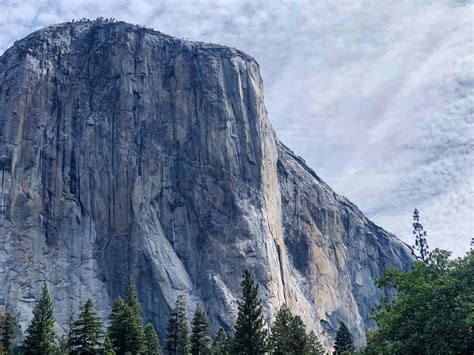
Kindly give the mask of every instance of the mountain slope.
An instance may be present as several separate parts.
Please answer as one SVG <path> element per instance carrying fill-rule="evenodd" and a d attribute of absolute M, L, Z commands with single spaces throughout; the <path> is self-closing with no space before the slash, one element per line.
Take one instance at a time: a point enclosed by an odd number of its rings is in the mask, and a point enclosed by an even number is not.
<path fill-rule="evenodd" d="M 242 270 L 251 269 L 260 285 L 268 319 L 284 301 L 321 335 L 329 346 L 340 321 L 346 322 L 360 344 L 369 325 L 368 314 L 381 295 L 372 281 L 385 267 L 408 268 L 411 262 L 410 252 L 399 240 L 367 220 L 357 207 L 331 190 L 304 162 L 278 141 L 267 118 L 258 64 L 245 53 L 221 46 L 179 40 L 145 28 L 119 22 L 83 21 L 47 27 L 17 42 L 0 58 L 0 156 L 2 208 L 0 218 L 0 298 L 17 310 L 23 329 L 31 318 L 31 311 L 43 279 L 50 283 L 59 325 L 65 326 L 82 301 L 93 296 L 102 315 L 107 317 L 112 299 L 123 292 L 128 273 L 136 282 L 145 317 L 156 324 L 162 336 L 173 301 L 180 294 L 187 295 L 191 305 L 203 304 L 215 329 L 221 325 L 229 329 L 235 317 Z"/>

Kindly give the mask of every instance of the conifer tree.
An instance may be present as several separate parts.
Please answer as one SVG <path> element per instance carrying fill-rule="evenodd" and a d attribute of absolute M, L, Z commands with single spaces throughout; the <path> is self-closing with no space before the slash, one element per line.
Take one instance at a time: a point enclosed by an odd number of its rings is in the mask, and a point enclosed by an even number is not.
<path fill-rule="evenodd" d="M 112 308 L 112 313 L 110 317 L 109 337 L 112 342 L 114 349 L 117 354 L 129 353 L 136 354 L 143 351 L 144 343 L 144 338 L 141 313 L 141 308 L 132 279 L 129 276 L 127 287 L 125 300 L 120 297 L 116 299 Z"/>
<path fill-rule="evenodd" d="M 128 312 L 127 306 L 122 298 L 118 297 L 114 302 L 112 308 L 112 312 L 110 316 L 110 326 L 108 332 L 108 336 L 111 341 L 113 345 L 114 351 L 119 354 L 125 353 L 127 346 L 127 322 L 129 317 Z"/>
<path fill-rule="evenodd" d="M 139 352 L 143 349 L 144 345 L 143 321 L 141 315 L 141 307 L 132 278 L 129 276 L 127 287 L 126 294 L 125 302 L 128 309 L 127 332 L 128 333 L 127 340 L 127 347 L 128 351 L 135 352 Z"/>
<path fill-rule="evenodd" d="M 104 355 L 116 355 L 116 353 L 114 349 L 113 344 L 109 336 L 107 334 L 104 339 L 103 347 L 104 351 Z"/>
<path fill-rule="evenodd" d="M 268 333 L 266 328 L 262 309 L 261 300 L 258 296 L 258 284 L 256 284 L 248 271 L 244 271 L 242 285 L 242 296 L 238 303 L 238 315 L 235 327 L 235 335 L 232 344 L 232 352 L 239 354 L 252 354 L 257 355 L 266 353 L 268 349 Z"/>
<path fill-rule="evenodd" d="M 11 312 L 7 312 L 4 317 L 3 324 L 2 335 L 2 339 L 3 351 L 5 355 L 12 355 L 14 351 L 14 340 L 16 333 L 16 324 L 14 320 L 13 316 Z"/>
<path fill-rule="evenodd" d="M 415 256 L 417 260 L 427 263 L 431 260 L 431 254 L 429 251 L 429 247 L 426 238 L 427 234 L 423 226 L 420 222 L 420 218 L 419 211 L 415 208 L 413 216 L 414 221 L 413 226 L 414 230 L 412 231 L 415 236 L 415 245 L 413 245 L 412 250 L 413 255 Z"/>
<path fill-rule="evenodd" d="M 194 355 L 209 354 L 211 346 L 211 340 L 209 327 L 209 323 L 205 313 L 202 307 L 197 306 L 193 318 L 192 323 L 191 346 L 191 353 Z"/>
<path fill-rule="evenodd" d="M 296 355 L 297 354 L 303 354 L 306 348 L 307 344 L 307 336 L 305 326 L 302 320 L 299 316 L 294 316 L 291 321 L 290 334 L 291 353 Z"/>
<path fill-rule="evenodd" d="M 93 301 L 89 298 L 81 308 L 80 313 L 77 320 L 73 323 L 70 336 L 69 343 L 70 354 L 87 355 L 91 355 L 98 354 L 102 349 L 102 344 L 101 340 L 103 333 L 101 322 L 94 309 Z"/>
<path fill-rule="evenodd" d="M 291 329 L 293 318 L 293 316 L 285 303 L 279 310 L 276 315 L 275 320 L 271 328 L 271 334 L 270 338 L 273 349 L 273 354 L 277 355 L 288 354 L 291 350 Z"/>
<path fill-rule="evenodd" d="M 228 340 L 229 338 L 222 327 L 220 327 L 214 339 L 212 347 L 211 352 L 212 355 L 224 355 L 228 354 L 228 348 L 229 342 Z"/>
<path fill-rule="evenodd" d="M 158 336 L 155 329 L 151 323 L 148 323 L 144 328 L 144 355 L 160 355 L 160 346 Z"/>
<path fill-rule="evenodd" d="M 308 335 L 306 349 L 305 354 L 310 355 L 322 355 L 326 354 L 325 349 L 316 335 L 314 331 L 311 331 Z"/>
<path fill-rule="evenodd" d="M 190 352 L 189 329 L 187 315 L 186 301 L 184 296 L 181 295 L 177 298 L 175 307 L 170 316 L 167 328 L 166 344 L 165 349 L 166 354 L 188 355 Z"/>
<path fill-rule="evenodd" d="M 334 354 L 339 355 L 346 352 L 353 353 L 355 349 L 353 342 L 353 339 L 351 334 L 344 322 L 342 322 L 336 335 L 334 349 Z"/>
<path fill-rule="evenodd" d="M 46 282 L 44 282 L 41 296 L 33 312 L 33 319 L 26 331 L 25 348 L 25 354 L 30 355 L 39 355 L 55 353 L 56 348 L 55 342 L 56 336 L 56 332 L 54 326 L 55 322 L 54 317 L 53 305 Z"/>

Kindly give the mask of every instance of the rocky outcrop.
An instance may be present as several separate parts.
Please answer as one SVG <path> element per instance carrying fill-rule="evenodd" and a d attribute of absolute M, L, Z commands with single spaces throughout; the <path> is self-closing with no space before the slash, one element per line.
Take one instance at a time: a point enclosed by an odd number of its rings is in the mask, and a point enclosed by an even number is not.
<path fill-rule="evenodd" d="M 230 330 L 236 314 L 236 300 L 240 292 L 240 277 L 244 269 L 251 269 L 259 282 L 268 320 L 284 301 L 326 340 L 328 347 L 340 321 L 345 321 L 359 343 L 363 343 L 365 330 L 372 325 L 367 316 L 381 295 L 373 281 L 385 267 L 408 268 L 411 262 L 410 251 L 392 235 L 370 222 L 351 202 L 335 193 L 298 157 L 279 142 L 267 118 L 258 64 L 247 54 L 222 46 L 179 40 L 146 28 L 120 22 L 84 21 L 46 27 L 15 43 L 0 59 L 0 300 L 14 309 L 24 328 L 32 317 L 31 311 L 43 281 L 47 280 L 53 294 L 58 327 L 64 327 L 81 302 L 92 296 L 102 316 L 107 317 L 112 300 L 123 292 L 129 272 L 135 279 L 145 318 L 155 323 L 162 338 L 166 321 L 177 295 L 186 294 L 192 309 L 198 302 L 205 307 L 214 329 L 221 325 Z"/>

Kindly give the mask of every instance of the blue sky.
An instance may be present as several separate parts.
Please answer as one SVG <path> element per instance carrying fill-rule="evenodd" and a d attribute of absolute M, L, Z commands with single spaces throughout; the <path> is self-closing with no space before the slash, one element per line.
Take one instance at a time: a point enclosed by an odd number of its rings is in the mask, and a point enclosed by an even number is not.
<path fill-rule="evenodd" d="M 281 140 L 305 159 L 312 168 L 336 190 L 356 203 L 371 219 L 407 242 L 411 241 L 411 215 L 415 207 L 419 209 L 432 246 L 451 250 L 461 256 L 469 247 L 469 241 L 474 235 L 473 125 L 474 119 L 474 6 L 471 1 L 449 0 L 396 0 L 245 1 L 73 0 L 0 0 L 0 54 L 16 40 L 41 27 L 73 19 L 107 17 L 148 26 L 177 37 L 229 45 L 246 51 L 259 61 L 264 82 L 266 104 L 270 119 Z"/>

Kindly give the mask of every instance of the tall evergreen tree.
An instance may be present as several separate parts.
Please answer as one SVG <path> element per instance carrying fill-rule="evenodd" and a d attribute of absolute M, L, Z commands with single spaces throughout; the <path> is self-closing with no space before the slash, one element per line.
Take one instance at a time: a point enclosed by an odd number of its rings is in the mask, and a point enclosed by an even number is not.
<path fill-rule="evenodd" d="M 202 307 L 197 306 L 193 318 L 192 323 L 191 346 L 191 354 L 196 355 L 209 354 L 211 349 L 211 340 L 209 326 L 209 322 L 204 311 Z"/>
<path fill-rule="evenodd" d="M 114 348 L 114 351 L 118 354 L 123 354 L 128 350 L 127 344 L 127 340 L 128 336 L 127 334 L 129 314 L 128 308 L 124 301 L 120 296 L 114 302 L 112 308 L 112 312 L 110 316 L 110 326 L 108 330 L 108 336 L 112 343 Z"/>
<path fill-rule="evenodd" d="M 102 344 L 101 340 L 103 333 L 101 322 L 94 309 L 93 301 L 89 298 L 81 308 L 80 313 L 77 320 L 73 323 L 69 341 L 70 354 L 87 355 L 93 355 L 99 353 L 102 349 Z"/>
<path fill-rule="evenodd" d="M 238 303 L 238 315 L 235 327 L 235 333 L 232 346 L 233 352 L 239 354 L 252 354 L 257 355 L 266 353 L 268 350 L 268 333 L 266 328 L 262 309 L 261 300 L 258 296 L 258 284 L 255 283 L 250 273 L 246 270 L 243 275 L 243 280 L 241 284 L 242 288 L 242 296 Z"/>
<path fill-rule="evenodd" d="M 355 349 L 352 336 L 348 328 L 347 327 L 343 321 L 340 326 L 336 335 L 334 349 L 334 354 L 339 355 L 346 352 L 353 353 Z"/>
<path fill-rule="evenodd" d="M 160 355 L 160 346 L 158 336 L 154 327 L 151 323 L 148 323 L 144 328 L 144 355 Z"/>
<path fill-rule="evenodd" d="M 33 319 L 26 331 L 25 348 L 25 354 L 30 355 L 40 355 L 53 353 L 56 349 L 55 341 L 56 337 L 56 332 L 54 326 L 55 322 L 54 317 L 53 305 L 46 282 L 44 282 L 41 296 L 33 312 Z"/>
<path fill-rule="evenodd" d="M 291 352 L 291 329 L 293 318 L 290 310 L 285 303 L 279 310 L 276 315 L 275 320 L 271 328 L 271 334 L 270 338 L 273 349 L 273 354 L 277 355 L 281 355 L 286 354 Z"/>
<path fill-rule="evenodd" d="M 429 262 L 431 258 L 431 254 L 429 251 L 429 247 L 426 238 L 427 234 L 423 226 L 420 222 L 420 218 L 419 211 L 415 208 L 413 216 L 414 221 L 413 224 L 413 229 L 414 227 L 413 233 L 415 236 L 415 244 L 412 248 L 412 252 L 416 259 L 425 263 Z"/>
<path fill-rule="evenodd" d="M 227 355 L 228 353 L 229 338 L 222 327 L 220 327 L 215 337 L 212 345 L 211 354 L 214 355 Z"/>
<path fill-rule="evenodd" d="M 307 341 L 307 336 L 304 323 L 299 316 L 294 316 L 286 305 L 283 305 L 277 313 L 276 318 L 271 329 L 271 342 L 273 349 L 273 353 L 277 355 L 290 354 L 303 354 L 306 349 Z"/>
<path fill-rule="evenodd" d="M 107 334 L 104 339 L 103 346 L 104 351 L 104 355 L 116 355 L 113 344 L 109 336 Z"/>
<path fill-rule="evenodd" d="M 302 320 L 299 316 L 294 316 L 291 322 L 291 332 L 290 330 L 291 338 L 291 353 L 296 355 L 297 354 L 303 354 L 306 348 L 307 344 L 307 336 L 305 326 Z"/>
<path fill-rule="evenodd" d="M 326 353 L 324 348 L 314 331 L 311 331 L 308 335 L 307 343 L 306 347 L 305 354 L 310 355 L 325 355 Z"/>
<path fill-rule="evenodd" d="M 129 276 L 126 293 L 125 302 L 128 309 L 127 332 L 128 333 L 127 340 L 127 350 L 133 353 L 138 353 L 143 350 L 144 344 L 143 322 L 141 315 L 141 307 L 132 278 Z"/>
<path fill-rule="evenodd" d="M 120 354 L 128 353 L 137 354 L 143 351 L 144 347 L 144 338 L 141 313 L 141 308 L 132 279 L 129 276 L 127 287 L 125 300 L 120 297 L 116 299 L 112 308 L 112 313 L 110 317 L 109 337 L 117 354 L 122 355 Z"/>
<path fill-rule="evenodd" d="M 2 334 L 2 339 L 3 351 L 5 355 L 12 355 L 14 351 L 14 341 L 16 334 L 16 323 L 13 316 L 11 312 L 6 312 L 5 317 L 4 315 Z"/>
<path fill-rule="evenodd" d="M 175 307 L 170 316 L 167 329 L 165 352 L 168 354 L 186 355 L 190 353 L 189 328 L 188 322 L 186 301 L 184 296 L 182 294 L 177 298 Z"/>

